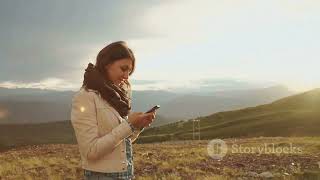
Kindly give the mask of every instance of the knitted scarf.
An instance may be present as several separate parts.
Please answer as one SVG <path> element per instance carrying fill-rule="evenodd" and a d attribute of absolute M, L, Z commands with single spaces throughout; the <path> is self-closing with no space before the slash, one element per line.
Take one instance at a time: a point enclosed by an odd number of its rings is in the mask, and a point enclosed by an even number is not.
<path fill-rule="evenodd" d="M 87 68 L 85 70 L 83 83 L 82 87 L 85 87 L 86 89 L 90 89 L 98 91 L 102 98 L 108 102 L 123 118 L 128 115 L 131 109 L 131 100 L 128 95 L 130 90 L 126 90 L 122 87 L 117 86 L 113 83 L 105 78 L 103 76 L 98 70 L 92 63 L 89 63 Z"/>

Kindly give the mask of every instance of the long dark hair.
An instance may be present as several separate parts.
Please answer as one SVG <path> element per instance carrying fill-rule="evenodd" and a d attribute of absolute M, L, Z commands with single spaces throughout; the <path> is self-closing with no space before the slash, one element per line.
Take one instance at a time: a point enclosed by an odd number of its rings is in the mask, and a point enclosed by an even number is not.
<path fill-rule="evenodd" d="M 100 93 L 101 97 L 105 100 L 110 103 L 110 105 L 116 109 L 122 117 L 127 116 L 131 109 L 131 86 L 128 80 L 119 86 L 114 84 L 106 75 L 106 66 L 113 63 L 118 60 L 125 59 L 123 58 L 128 58 L 132 60 L 132 71 L 128 74 L 131 75 L 135 67 L 135 58 L 131 50 L 127 46 L 127 44 L 123 41 L 119 41 L 110 44 L 101 50 L 98 54 L 96 60 L 96 65 L 89 63 L 85 71 L 84 75 L 84 79 L 82 87 L 86 90 L 90 89 L 95 90 L 95 93 Z"/>
<path fill-rule="evenodd" d="M 105 78 L 105 80 L 110 82 L 110 80 L 104 75 L 106 75 L 106 71 L 105 67 L 110 64 L 111 64 L 116 61 L 119 60 L 126 58 L 130 58 L 132 61 L 132 70 L 129 74 L 131 76 L 135 69 L 135 57 L 131 49 L 129 48 L 128 47 L 126 42 L 122 41 L 117 41 L 108 45 L 101 50 L 98 54 L 96 58 L 95 68 L 100 72 L 101 76 Z M 129 81 L 125 80 L 123 85 L 122 83 L 120 88 L 125 91 L 127 92 L 129 98 L 131 98 L 131 85 Z M 82 86 L 83 87 L 87 90 L 87 85 L 86 87 L 85 81 Z"/>
<path fill-rule="evenodd" d="M 114 62 L 118 60 L 126 58 L 130 58 L 132 61 L 132 70 L 129 75 L 131 75 L 133 72 L 135 68 L 135 58 L 133 53 L 131 49 L 129 48 L 128 47 L 126 42 L 122 41 L 118 41 L 110 44 L 103 48 L 98 54 L 96 59 L 96 63 L 95 65 L 97 69 L 98 69 L 100 73 L 105 74 L 105 66 Z"/>

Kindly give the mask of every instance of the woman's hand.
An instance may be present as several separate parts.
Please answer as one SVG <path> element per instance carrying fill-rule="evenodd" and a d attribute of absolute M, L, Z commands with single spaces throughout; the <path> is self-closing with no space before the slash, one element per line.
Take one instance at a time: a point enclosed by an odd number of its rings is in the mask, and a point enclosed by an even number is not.
<path fill-rule="evenodd" d="M 150 126 L 154 119 L 155 119 L 156 113 L 154 110 L 153 112 L 147 113 L 143 113 L 145 114 L 147 123 L 146 126 L 143 127 L 145 127 Z"/>
<path fill-rule="evenodd" d="M 148 127 L 152 123 L 155 118 L 156 113 L 154 112 L 147 113 L 139 112 L 133 112 L 129 114 L 128 117 L 129 122 L 131 123 L 134 128 L 141 129 L 145 127 Z"/>

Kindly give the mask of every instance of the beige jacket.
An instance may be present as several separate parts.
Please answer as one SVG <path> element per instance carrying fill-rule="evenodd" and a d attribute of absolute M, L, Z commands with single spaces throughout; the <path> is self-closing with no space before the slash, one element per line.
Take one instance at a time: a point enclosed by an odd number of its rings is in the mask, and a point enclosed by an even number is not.
<path fill-rule="evenodd" d="M 96 91 L 92 90 L 87 91 L 82 87 L 80 91 L 75 94 L 72 100 L 71 122 L 74 129 L 79 148 L 82 168 L 98 172 L 121 172 L 127 170 L 126 149 L 124 138 L 131 136 L 130 137 L 132 143 L 142 131 L 132 131 L 127 121 L 120 116 L 118 112 L 99 95 Z"/>

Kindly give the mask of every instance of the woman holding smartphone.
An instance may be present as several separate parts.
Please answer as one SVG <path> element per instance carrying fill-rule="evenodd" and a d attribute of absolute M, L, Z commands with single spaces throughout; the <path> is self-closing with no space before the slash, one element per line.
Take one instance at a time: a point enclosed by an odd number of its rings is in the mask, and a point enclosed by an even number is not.
<path fill-rule="evenodd" d="M 132 142 L 137 138 L 143 128 L 149 126 L 155 117 L 155 111 L 147 113 L 137 112 L 130 112 L 131 108 L 131 87 L 129 81 L 129 77 L 133 72 L 135 68 L 135 58 L 133 52 L 128 48 L 126 43 L 122 41 L 118 41 L 110 44 L 101 50 L 97 57 L 95 66 L 90 63 L 85 71 L 83 84 L 80 90 L 74 96 L 72 102 L 71 120 L 77 140 L 81 158 L 81 165 L 84 170 L 85 179 L 132 179 L 134 175 L 132 146 Z"/>

